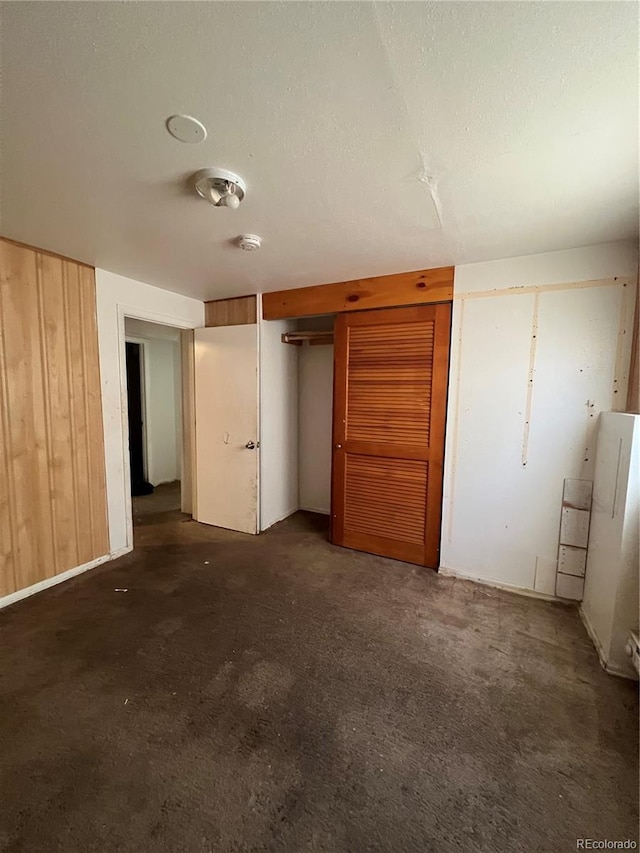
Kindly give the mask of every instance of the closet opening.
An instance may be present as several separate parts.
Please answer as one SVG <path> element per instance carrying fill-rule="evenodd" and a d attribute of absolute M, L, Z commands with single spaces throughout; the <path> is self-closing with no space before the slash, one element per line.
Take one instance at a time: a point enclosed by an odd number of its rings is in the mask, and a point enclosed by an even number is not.
<path fill-rule="evenodd" d="M 261 452 L 261 531 L 288 517 L 297 514 L 292 523 L 301 524 L 314 533 L 328 540 L 330 531 L 333 408 L 333 332 L 336 314 L 264 322 L 262 326 L 261 432 L 263 437 Z"/>
<path fill-rule="evenodd" d="M 439 565 L 445 427 L 451 319 L 450 302 L 344 312 L 331 316 L 264 321 L 262 337 L 262 388 L 261 395 L 264 454 L 262 460 L 262 530 L 300 510 L 326 518 L 325 526 L 332 544 L 436 569 Z"/>
<path fill-rule="evenodd" d="M 331 507 L 332 428 L 333 420 L 333 332 L 335 316 L 323 316 L 296 320 L 289 332 L 284 333 L 297 348 L 298 366 L 298 480 L 299 510 L 316 515 L 316 527 L 328 535 Z"/>

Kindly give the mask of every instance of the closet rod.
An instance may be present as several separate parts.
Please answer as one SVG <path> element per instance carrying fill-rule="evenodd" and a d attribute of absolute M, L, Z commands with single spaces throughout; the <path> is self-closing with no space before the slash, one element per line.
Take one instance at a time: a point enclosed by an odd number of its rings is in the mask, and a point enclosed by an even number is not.
<path fill-rule="evenodd" d="M 333 343 L 333 331 L 292 331 L 283 333 L 281 337 L 282 342 L 285 343 L 300 346 L 307 342 L 311 345 L 327 345 Z"/>

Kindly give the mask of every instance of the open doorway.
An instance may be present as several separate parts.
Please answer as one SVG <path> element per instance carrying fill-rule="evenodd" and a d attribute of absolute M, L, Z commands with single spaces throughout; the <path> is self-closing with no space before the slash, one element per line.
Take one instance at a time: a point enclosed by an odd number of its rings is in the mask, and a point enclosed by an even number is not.
<path fill-rule="evenodd" d="M 181 333 L 179 329 L 137 319 L 125 318 L 125 337 L 130 475 L 133 526 L 148 523 L 159 514 L 180 513 L 182 501 L 183 467 L 183 431 Z"/>
<path fill-rule="evenodd" d="M 147 467 L 146 462 L 145 408 L 144 357 L 144 343 L 131 340 L 126 340 L 126 362 L 129 448 L 131 497 L 153 494 L 153 487 L 146 478 Z"/>

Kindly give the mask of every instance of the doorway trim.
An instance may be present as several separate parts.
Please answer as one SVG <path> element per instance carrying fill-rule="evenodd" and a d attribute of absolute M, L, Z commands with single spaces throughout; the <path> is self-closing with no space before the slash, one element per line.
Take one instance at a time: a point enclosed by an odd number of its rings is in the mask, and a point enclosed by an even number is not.
<path fill-rule="evenodd" d="M 128 413 L 126 367 L 126 341 L 125 318 L 141 320 L 182 330 L 190 330 L 198 327 L 179 318 L 132 306 L 122 303 L 116 303 L 118 346 L 118 370 L 120 385 L 122 444 L 122 457 L 124 476 L 124 501 L 126 521 L 126 547 L 111 557 L 130 552 L 133 548 L 133 523 L 132 500 L 130 489 L 130 480 L 131 476 L 128 441 Z"/>

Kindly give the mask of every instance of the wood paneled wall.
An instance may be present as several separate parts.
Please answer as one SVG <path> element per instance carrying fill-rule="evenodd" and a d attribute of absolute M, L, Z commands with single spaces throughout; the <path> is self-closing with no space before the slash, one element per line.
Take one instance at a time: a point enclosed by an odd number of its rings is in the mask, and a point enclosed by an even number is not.
<path fill-rule="evenodd" d="M 205 302 L 205 327 L 216 327 L 221 326 L 257 324 L 257 298 L 255 294 L 249 296 L 230 298 Z"/>
<path fill-rule="evenodd" d="M 109 552 L 102 415 L 95 304 L 94 269 L 0 239 L 0 596 L 19 590 L 101 557 Z"/>

